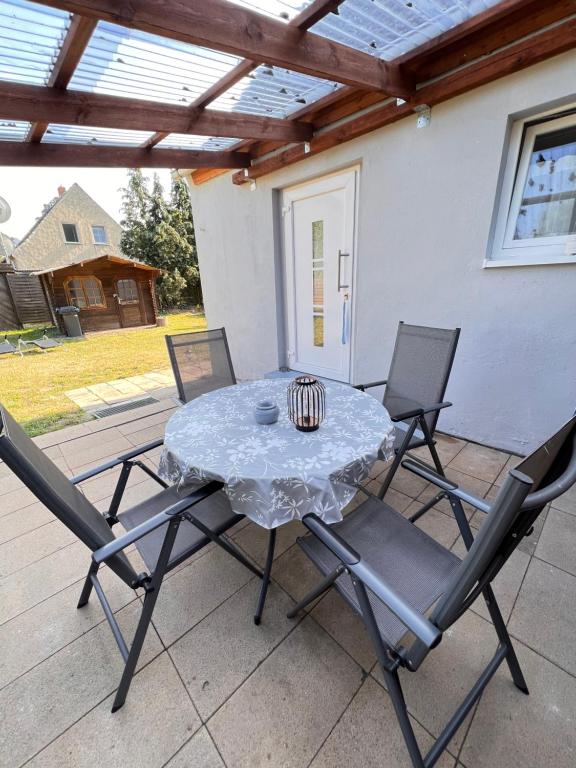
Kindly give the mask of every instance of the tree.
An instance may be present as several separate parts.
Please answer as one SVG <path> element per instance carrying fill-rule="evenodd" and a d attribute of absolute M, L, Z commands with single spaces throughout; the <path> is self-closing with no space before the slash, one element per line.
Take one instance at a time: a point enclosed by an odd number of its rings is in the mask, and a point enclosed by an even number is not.
<path fill-rule="evenodd" d="M 172 180 L 170 203 L 166 201 L 158 175 L 154 174 L 151 191 L 148 190 L 148 180 L 140 170 L 130 170 L 128 184 L 124 192 L 122 249 L 127 256 L 143 261 L 163 271 L 158 281 L 158 291 L 160 302 L 163 307 L 179 306 L 198 298 L 200 280 L 191 206 L 185 182 L 178 177 Z"/>

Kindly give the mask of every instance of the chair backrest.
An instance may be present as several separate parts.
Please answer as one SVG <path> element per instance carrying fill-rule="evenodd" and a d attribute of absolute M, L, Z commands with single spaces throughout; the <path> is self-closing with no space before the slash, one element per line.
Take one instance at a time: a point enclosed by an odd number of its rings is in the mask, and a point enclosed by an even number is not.
<path fill-rule="evenodd" d="M 430 327 L 410 325 L 400 321 L 383 401 L 384 406 L 394 414 L 394 400 L 411 401 L 423 405 L 430 405 L 443 401 L 459 338 L 460 329 L 443 329 Z M 431 433 L 434 433 L 439 412 L 426 414 L 425 419 Z"/>
<path fill-rule="evenodd" d="M 0 403 L 0 457 L 45 506 L 59 519 L 88 547 L 93 551 L 114 540 L 114 536 L 108 524 L 102 515 L 79 490 L 30 438 Z M 127 584 L 132 585 L 139 577 L 124 554 L 121 553 L 110 558 L 107 563 Z"/>
<path fill-rule="evenodd" d="M 184 404 L 202 394 L 237 383 L 236 381 L 224 328 L 166 336 L 166 341 L 180 399 Z"/>
<path fill-rule="evenodd" d="M 490 583 L 495 577 L 522 539 L 530 530 L 546 504 L 564 493 L 576 483 L 576 414 L 548 440 L 520 463 L 516 469 L 512 470 L 497 496 L 472 546 L 456 572 L 431 617 L 440 629 L 444 629 L 456 620 L 472 591 L 480 585 Z"/>

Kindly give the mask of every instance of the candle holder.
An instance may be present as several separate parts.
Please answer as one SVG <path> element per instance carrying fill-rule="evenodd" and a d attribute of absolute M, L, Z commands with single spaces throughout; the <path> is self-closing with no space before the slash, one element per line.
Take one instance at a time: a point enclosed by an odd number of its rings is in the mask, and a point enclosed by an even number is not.
<path fill-rule="evenodd" d="M 326 393 L 325 386 L 315 378 L 305 375 L 296 377 L 290 384 L 287 391 L 288 401 L 288 414 L 290 419 L 299 431 L 310 432 L 317 430 L 325 417 L 325 401 Z"/>

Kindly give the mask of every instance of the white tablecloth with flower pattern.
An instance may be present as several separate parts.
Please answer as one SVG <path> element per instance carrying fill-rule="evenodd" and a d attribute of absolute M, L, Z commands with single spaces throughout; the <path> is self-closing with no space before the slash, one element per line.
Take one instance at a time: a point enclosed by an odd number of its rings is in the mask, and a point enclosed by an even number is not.
<path fill-rule="evenodd" d="M 189 492 L 212 479 L 223 482 L 233 510 L 270 529 L 313 512 L 329 523 L 341 521 L 343 508 L 351 501 L 357 491 L 356 485 L 366 479 L 370 470 L 380 453 L 389 458 L 393 455 L 394 427 L 385 408 L 373 397 L 344 384 L 326 381 L 326 418 L 317 431 L 309 433 L 297 431 L 287 416 L 287 387 L 291 380 L 285 377 L 238 384 L 202 395 L 179 409 L 168 421 L 159 472 L 166 481 L 178 484 L 180 491 Z M 264 399 L 276 401 L 280 408 L 279 421 L 272 425 L 258 425 L 254 418 L 254 405 Z"/>

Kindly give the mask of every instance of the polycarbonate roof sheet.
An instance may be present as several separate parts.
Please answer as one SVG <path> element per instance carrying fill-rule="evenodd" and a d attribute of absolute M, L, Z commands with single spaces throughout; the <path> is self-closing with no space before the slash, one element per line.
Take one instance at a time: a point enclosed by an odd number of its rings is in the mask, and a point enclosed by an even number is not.
<path fill-rule="evenodd" d="M 222 151 L 229 148 L 240 140 L 236 138 L 222 137 L 211 137 L 186 134 L 179 134 L 173 133 L 156 145 L 160 148 L 182 149 L 216 151 Z"/>
<path fill-rule="evenodd" d="M 24 141 L 30 127 L 30 123 L 22 121 L 0 120 L 0 140 L 7 141 Z"/>
<path fill-rule="evenodd" d="M 57 124 L 50 124 L 47 129 L 42 139 L 42 143 L 60 143 L 81 144 L 101 146 L 115 146 L 136 147 L 142 144 L 153 135 L 151 132 L 97 128 L 85 126 L 73 126 Z"/>
<path fill-rule="evenodd" d="M 47 81 L 70 22 L 70 14 L 65 12 L 21 0 L 0 0 L 0 80 L 36 85 L 45 85 Z"/>
<path fill-rule="evenodd" d="M 176 104 L 189 104 L 232 69 L 240 61 L 237 57 L 104 22 L 99 22 L 69 85 L 69 89 Z"/>
<path fill-rule="evenodd" d="M 312 0 L 229 0 L 234 4 L 242 6 L 249 10 L 258 12 L 263 14 L 286 22 L 292 20 L 298 13 L 311 4 Z"/>
<path fill-rule="evenodd" d="M 499 0 L 345 0 L 337 14 L 330 13 L 312 27 L 311 31 L 352 48 L 389 60 L 404 54 L 500 2 Z"/>
<path fill-rule="evenodd" d="M 339 88 L 338 84 L 280 68 L 262 65 L 233 86 L 212 103 L 212 107 L 219 110 L 283 118 Z"/>

